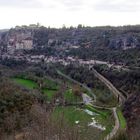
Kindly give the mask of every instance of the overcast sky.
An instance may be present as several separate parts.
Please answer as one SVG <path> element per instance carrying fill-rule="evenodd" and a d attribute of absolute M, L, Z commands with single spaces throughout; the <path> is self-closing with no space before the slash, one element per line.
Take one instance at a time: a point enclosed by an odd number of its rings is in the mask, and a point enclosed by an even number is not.
<path fill-rule="evenodd" d="M 140 24 L 140 0 L 0 0 L 0 28 L 9 28 L 13 27 L 17 25 L 27 25 L 39 22 L 41 25 L 53 27 L 62 27 L 63 23 L 67 26 L 77 26 L 78 24 L 82 24 L 86 26 L 94 26 L 111 25 L 116 26 L 121 25 Z"/>

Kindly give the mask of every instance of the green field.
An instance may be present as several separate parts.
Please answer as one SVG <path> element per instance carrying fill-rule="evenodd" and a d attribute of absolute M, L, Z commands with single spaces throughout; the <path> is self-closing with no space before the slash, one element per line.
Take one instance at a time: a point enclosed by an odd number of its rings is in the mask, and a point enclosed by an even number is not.
<path fill-rule="evenodd" d="M 98 138 L 98 140 L 101 140 L 101 136 L 102 134 L 101 130 L 97 130 L 99 129 L 93 127 L 89 127 L 88 124 L 89 123 L 92 121 L 92 116 L 88 115 L 87 113 L 80 109 L 75 107 L 58 107 L 54 110 L 53 115 L 53 119 L 58 119 L 59 117 L 62 118 L 63 121 L 67 122 L 67 126 L 74 127 L 78 128 L 76 129 L 80 135 L 82 140 L 93 140 L 93 138 Z M 76 125 L 76 121 L 79 121 L 78 125 L 77 123 Z"/>
<path fill-rule="evenodd" d="M 90 140 L 95 136 L 99 135 L 100 137 L 97 139 L 101 139 L 105 136 L 112 130 L 113 126 L 113 120 L 109 111 L 103 110 L 94 109 L 93 112 L 95 113 L 94 115 L 90 115 L 85 112 L 85 108 L 81 108 L 71 107 L 56 107 L 55 111 L 53 113 L 53 118 L 56 119 L 61 116 L 63 116 L 61 117 L 69 123 L 67 124 L 73 125 L 71 126 L 75 125 L 78 126 L 78 127 L 83 134 L 83 135 L 87 135 L 87 132 L 89 136 L 93 136 L 89 138 Z M 106 130 L 104 131 L 102 131 L 97 128 L 91 127 L 87 125 L 91 122 L 92 122 L 92 118 L 94 117 L 97 123 L 101 124 L 101 125 L 106 127 Z M 107 116 L 106 118 L 101 114 L 106 114 Z M 77 124 L 74 122 L 79 121 L 79 123 Z"/>
<path fill-rule="evenodd" d="M 59 87 L 59 85 L 53 81 L 49 79 L 45 79 L 44 81 L 46 84 L 47 85 L 46 88 L 45 88 L 42 90 L 43 92 L 47 97 L 46 96 L 47 100 L 51 101 L 54 95 L 58 89 Z M 32 80 L 21 78 L 20 78 L 15 77 L 11 79 L 15 81 L 14 82 L 20 85 L 30 89 L 34 89 L 38 88 L 38 84 Z"/>
<path fill-rule="evenodd" d="M 58 84 L 54 81 L 48 78 L 47 77 L 44 81 L 46 85 L 46 86 L 47 87 L 42 90 L 44 94 L 45 95 L 47 100 L 49 101 L 53 101 L 52 100 L 57 91 L 59 90 L 60 86 L 59 84 Z"/>
<path fill-rule="evenodd" d="M 96 121 L 100 123 L 104 126 L 106 126 L 106 131 L 104 131 L 104 135 L 107 135 L 110 131 L 111 133 L 111 131 L 113 128 L 114 123 L 114 119 L 113 119 L 111 111 L 103 109 L 98 109 L 94 107 L 91 105 L 86 105 L 85 108 L 89 110 L 98 114 L 98 115 L 95 116 Z"/>
<path fill-rule="evenodd" d="M 80 123 L 84 124 L 82 123 L 87 123 L 88 120 L 89 122 L 91 118 L 90 115 L 89 115 L 83 111 L 75 107 L 56 107 L 55 111 L 54 112 L 53 116 L 57 118 L 57 116 L 62 115 L 63 114 L 65 119 L 67 119 L 68 123 L 71 123 L 69 124 L 73 125 L 76 123 L 74 122 L 79 120 L 80 122 Z"/>
<path fill-rule="evenodd" d="M 91 111 L 101 115 L 103 117 L 107 118 L 109 114 L 109 111 L 105 110 L 101 110 L 97 109 L 91 105 L 85 105 L 85 108 Z"/>
<path fill-rule="evenodd" d="M 20 78 L 11 78 L 15 81 L 14 82 L 23 86 L 30 89 L 34 89 L 38 87 L 37 83 L 32 80 Z"/>
<path fill-rule="evenodd" d="M 56 92 L 56 90 L 52 90 L 45 88 L 47 89 L 43 89 L 43 93 L 45 94 L 48 101 L 51 101 L 53 98 Z"/>
<path fill-rule="evenodd" d="M 81 97 L 74 95 L 73 91 L 71 90 L 73 89 L 69 89 L 65 91 L 64 96 L 66 102 L 71 103 L 76 103 L 82 101 L 82 97 Z"/>

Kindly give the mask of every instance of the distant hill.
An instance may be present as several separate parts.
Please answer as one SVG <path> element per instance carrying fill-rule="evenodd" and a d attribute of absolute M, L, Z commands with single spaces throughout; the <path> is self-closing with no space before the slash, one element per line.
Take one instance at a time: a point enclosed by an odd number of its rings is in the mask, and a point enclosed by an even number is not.
<path fill-rule="evenodd" d="M 10 30 L 8 29 L 0 29 L 0 33 L 6 32 Z"/>
<path fill-rule="evenodd" d="M 67 46 L 71 47 L 71 46 L 75 45 L 79 45 L 85 47 L 102 47 L 117 48 L 117 49 L 121 48 L 125 50 L 131 48 L 140 47 L 140 26 L 136 25 L 138 26 L 132 26 L 112 27 L 107 26 L 103 27 L 85 27 L 79 26 L 76 28 L 73 27 L 69 28 L 64 28 L 58 29 L 42 27 L 36 27 L 26 26 L 18 27 L 9 30 L 5 29 L 6 30 L 0 30 L 1 33 L 8 31 L 8 37 L 10 37 L 13 33 L 16 34 L 22 34 L 22 35 L 28 32 L 32 33 L 33 37 L 34 45 L 41 46 L 49 46 L 47 45 L 56 46 L 61 45 L 66 47 Z"/>
<path fill-rule="evenodd" d="M 76 28 L 73 27 L 67 28 L 64 27 L 59 29 L 42 27 L 38 26 L 25 26 L 13 28 L 9 30 L 1 31 L 0 38 L 0 47 L 4 50 L 8 51 L 11 55 L 15 50 L 30 50 L 35 49 L 39 53 L 44 53 L 48 51 L 43 51 L 47 48 L 53 48 L 53 52 L 55 51 L 57 55 L 62 56 L 66 56 L 70 55 L 84 59 L 95 59 L 107 61 L 110 61 L 127 65 L 133 64 L 139 67 L 140 59 L 140 24 L 135 26 L 130 26 L 112 27 L 108 26 L 102 27 L 85 27 L 79 26 Z"/>

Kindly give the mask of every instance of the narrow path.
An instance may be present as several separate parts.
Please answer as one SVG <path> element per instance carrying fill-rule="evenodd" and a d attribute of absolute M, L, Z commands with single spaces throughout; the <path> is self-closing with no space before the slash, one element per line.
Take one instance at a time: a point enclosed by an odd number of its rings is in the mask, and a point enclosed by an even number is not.
<path fill-rule="evenodd" d="M 109 140 L 113 138 L 116 134 L 117 133 L 119 128 L 120 128 L 120 124 L 119 119 L 117 113 L 117 108 L 115 107 L 116 108 L 112 108 L 112 110 L 115 120 L 115 125 L 111 132 L 110 131 L 110 135 L 109 133 L 104 140 Z"/>
<path fill-rule="evenodd" d="M 93 102 L 91 97 L 84 93 L 82 93 L 83 103 L 84 104 L 89 105 L 87 104 L 92 104 L 92 102 Z"/>

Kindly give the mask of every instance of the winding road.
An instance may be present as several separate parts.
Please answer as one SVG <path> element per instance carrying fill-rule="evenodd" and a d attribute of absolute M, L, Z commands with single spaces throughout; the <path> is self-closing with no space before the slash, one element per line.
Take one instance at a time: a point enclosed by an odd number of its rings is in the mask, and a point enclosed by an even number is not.
<path fill-rule="evenodd" d="M 108 87 L 113 94 L 118 98 L 119 96 L 119 104 L 118 106 L 121 106 L 126 99 L 122 94 L 121 92 L 117 90 L 111 82 L 99 73 L 94 69 L 92 67 L 92 71 L 93 71 L 95 76 Z M 115 124 L 113 129 L 112 130 L 104 139 L 105 140 L 109 140 L 113 138 L 116 134 L 118 131 L 120 127 L 120 124 L 119 119 L 117 113 L 117 105 L 116 107 L 110 108 L 98 106 L 92 104 L 93 106 L 101 109 L 105 109 L 112 110 L 113 115 L 115 120 Z M 89 88 L 85 85 L 77 81 L 66 75 L 61 72 L 62 71 L 57 70 L 57 73 L 62 76 L 69 80 L 70 80 L 75 83 L 81 86 L 87 90 L 89 91 L 89 92 L 92 96 L 93 98 L 94 96 L 94 100 L 96 103 L 96 95 L 92 92 L 90 88 Z"/>
<path fill-rule="evenodd" d="M 93 68 L 91 70 L 93 71 L 95 76 L 108 87 L 111 92 L 118 98 L 119 98 L 119 101 L 121 105 L 126 99 L 119 90 L 117 90 L 115 86 L 107 79 L 99 73 Z"/>
<path fill-rule="evenodd" d="M 120 124 L 119 119 L 117 113 L 117 108 L 115 107 L 116 108 L 112 108 L 112 111 L 115 119 L 115 123 L 114 127 L 111 132 L 111 133 L 108 134 L 104 140 L 109 140 L 113 138 L 116 134 L 118 131 L 120 127 Z"/>
<path fill-rule="evenodd" d="M 102 75 L 96 71 L 96 70 L 92 68 L 92 72 L 93 71 L 95 76 L 107 86 L 110 90 L 118 99 L 119 96 L 119 106 L 120 106 L 124 103 L 126 99 L 122 94 L 121 92 L 117 90 L 115 86 L 107 79 Z M 120 127 L 120 124 L 119 119 L 117 113 L 117 106 L 113 108 L 112 107 L 113 116 L 114 114 L 115 123 L 114 127 L 110 133 L 106 136 L 104 140 L 109 140 L 113 138 L 117 133 Z"/>

